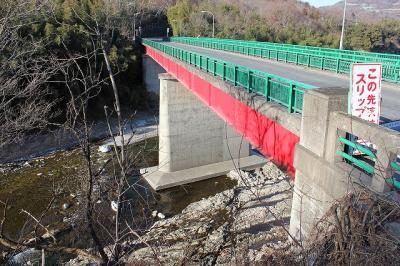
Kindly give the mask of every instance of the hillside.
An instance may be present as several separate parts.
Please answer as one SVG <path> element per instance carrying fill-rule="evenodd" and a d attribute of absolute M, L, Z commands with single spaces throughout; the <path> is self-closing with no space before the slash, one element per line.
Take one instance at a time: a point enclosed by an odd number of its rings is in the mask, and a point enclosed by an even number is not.
<path fill-rule="evenodd" d="M 269 21 L 272 25 L 277 26 L 286 26 L 289 24 L 296 24 L 305 25 L 314 29 L 320 26 L 319 18 L 320 20 L 320 14 L 317 8 L 311 6 L 307 3 L 302 2 L 294 0 L 283 0 L 279 1 L 269 0 L 254 0 L 250 1 L 242 0 L 224 0 L 222 1 L 214 1 L 217 2 L 226 2 L 226 3 L 238 6 L 242 9 L 247 10 L 251 10 L 255 12 L 262 17 Z"/>
<path fill-rule="evenodd" d="M 212 18 L 201 13 L 202 10 L 212 10 L 216 20 L 216 36 L 221 38 L 247 39 L 252 40 L 324 46 L 337 47 L 339 43 L 339 34 L 340 26 L 338 19 L 332 16 L 322 16 L 320 11 L 306 3 L 293 0 L 283 0 L 278 2 L 271 0 L 256 0 L 252 1 L 238 0 L 180 0 L 168 9 L 168 19 L 173 29 L 174 34 L 178 35 L 193 36 L 209 36 L 212 22 Z"/>
<path fill-rule="evenodd" d="M 212 27 L 212 16 L 201 13 L 203 10 L 212 11 L 215 18 L 215 36 L 221 38 L 244 39 L 327 47 L 338 48 L 342 23 L 343 2 L 329 7 L 317 8 L 306 3 L 294 0 L 283 0 L 279 1 L 269 0 L 173 0 L 167 11 L 168 20 L 173 30 L 174 35 L 193 36 L 210 36 Z M 345 48 L 349 49 L 380 52 L 398 53 L 400 49 L 400 21 L 392 18 L 388 14 L 394 13 L 398 5 L 400 11 L 400 0 L 387 0 L 379 1 L 380 16 L 375 15 L 377 4 L 370 0 L 366 1 L 354 0 L 349 6 L 349 10 L 346 22 L 346 33 L 344 41 Z"/>
<path fill-rule="evenodd" d="M 364 19 L 371 19 L 375 17 L 380 17 L 380 18 L 384 17 L 389 18 L 400 19 L 400 0 L 381 0 L 377 1 L 373 0 L 352 0 L 348 5 L 349 14 L 355 18 Z M 321 10 L 330 12 L 335 13 L 342 12 L 344 2 L 340 1 L 334 5 L 326 7 L 322 7 Z"/>

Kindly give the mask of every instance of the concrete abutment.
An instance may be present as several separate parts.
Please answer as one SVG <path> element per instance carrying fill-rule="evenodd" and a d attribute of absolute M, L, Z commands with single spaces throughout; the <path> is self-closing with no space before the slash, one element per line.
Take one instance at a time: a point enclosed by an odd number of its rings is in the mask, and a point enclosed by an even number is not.
<path fill-rule="evenodd" d="M 300 240 L 305 240 L 312 234 L 316 224 L 326 213 L 333 204 L 346 195 L 358 189 L 360 185 L 380 193 L 390 190 L 385 180 L 389 175 L 390 155 L 399 154 L 400 140 L 400 134 L 396 132 L 365 121 L 347 114 L 347 102 L 348 90 L 343 88 L 326 88 L 307 91 L 304 96 L 300 142 L 296 147 L 294 165 L 296 169 L 295 183 L 291 213 L 290 228 L 290 234 Z M 344 150 L 344 145 L 339 142 L 339 136 L 345 137 L 348 132 L 361 139 L 373 142 L 378 148 L 377 157 L 375 161 L 375 173 L 371 175 L 344 161 L 342 157 L 337 155 L 336 150 Z"/>

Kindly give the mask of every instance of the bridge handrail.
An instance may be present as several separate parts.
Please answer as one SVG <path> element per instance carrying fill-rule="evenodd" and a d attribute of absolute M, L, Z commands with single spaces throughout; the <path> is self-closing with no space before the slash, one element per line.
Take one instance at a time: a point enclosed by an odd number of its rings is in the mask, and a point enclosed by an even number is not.
<path fill-rule="evenodd" d="M 372 176 L 372 183 L 377 182 L 377 183 L 386 182 L 400 189 L 400 183 L 395 177 L 400 171 L 400 134 L 396 131 L 392 129 L 388 129 L 385 125 L 376 125 L 342 112 L 332 112 L 327 125 L 332 134 L 327 134 L 329 139 L 327 140 L 328 146 L 326 151 L 330 151 L 334 153 L 327 157 L 331 162 L 343 164 L 344 163 L 355 166 L 360 170 Z M 349 134 L 354 137 L 349 138 Z M 379 138 L 375 137 L 379 135 Z"/>
<path fill-rule="evenodd" d="M 304 90 L 317 88 L 314 86 L 291 80 L 275 75 L 255 70 L 239 65 L 197 53 L 189 51 L 168 45 L 163 42 L 159 42 L 147 39 L 142 39 L 142 44 L 161 51 L 184 62 L 188 63 L 216 76 L 220 77 L 224 80 L 232 82 L 235 86 L 238 85 L 244 87 L 249 91 L 265 97 L 269 101 L 275 102 L 287 107 L 290 113 L 294 112 L 301 113 L 302 109 Z"/>
<path fill-rule="evenodd" d="M 364 52 L 305 46 L 292 45 L 288 44 L 265 43 L 252 41 L 247 41 L 220 39 L 206 38 L 180 37 L 172 37 L 171 41 L 183 43 L 191 45 L 220 50 L 276 60 L 319 69 L 333 71 L 337 73 L 350 73 L 352 63 L 382 63 L 383 67 L 383 79 L 391 82 L 400 83 L 400 55 L 383 54 Z"/>
<path fill-rule="evenodd" d="M 213 41 L 230 42 L 235 43 L 239 43 L 242 45 L 247 45 L 249 44 L 256 45 L 259 47 L 270 46 L 283 47 L 287 47 L 293 49 L 302 49 L 315 51 L 330 52 L 342 54 L 358 55 L 370 57 L 375 57 L 380 58 L 391 59 L 395 60 L 400 59 L 400 55 L 395 54 L 379 53 L 361 51 L 349 50 L 341 50 L 333 48 L 318 47 L 312 46 L 303 45 L 285 44 L 266 42 L 251 41 L 247 41 L 228 39 L 219 39 L 205 38 L 201 38 L 201 39 Z M 180 38 L 193 38 L 191 37 L 177 37 Z"/>
<path fill-rule="evenodd" d="M 242 46 L 246 46 L 262 48 L 272 47 L 283 48 L 281 47 L 300 50 L 307 50 L 315 52 L 316 51 L 323 53 L 327 53 L 331 55 L 343 56 L 344 55 L 352 55 L 365 57 L 372 58 L 379 58 L 393 60 L 400 60 L 400 55 L 395 54 L 379 53 L 361 51 L 347 50 L 341 50 L 333 48 L 316 47 L 312 46 L 301 45 L 285 44 L 266 42 L 248 41 L 229 39 L 206 38 L 204 37 L 200 38 L 186 37 L 171 37 L 171 39 L 185 39 L 189 40 L 192 39 L 207 41 L 211 42 L 228 43 L 237 44 Z M 400 61 L 396 61 L 397 64 Z"/>

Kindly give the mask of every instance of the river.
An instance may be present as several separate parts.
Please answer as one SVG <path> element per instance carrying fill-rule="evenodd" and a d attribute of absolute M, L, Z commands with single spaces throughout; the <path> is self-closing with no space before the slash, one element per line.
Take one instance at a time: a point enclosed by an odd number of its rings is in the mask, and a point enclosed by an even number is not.
<path fill-rule="evenodd" d="M 0 200 L 8 203 L 6 211 L 7 216 L 4 225 L 4 235 L 16 240 L 22 235 L 32 231 L 34 224 L 29 216 L 20 211 L 25 210 L 36 217 L 40 217 L 43 211 L 50 208 L 42 220 L 42 225 L 60 229 L 71 228 L 61 235 L 60 243 L 69 246 L 87 248 L 92 247 L 92 243 L 85 227 L 82 228 L 81 207 L 85 200 L 80 189 L 85 183 L 86 172 L 82 155 L 79 149 L 73 148 L 68 150 L 52 152 L 44 156 L 13 164 L 7 164 L 0 166 Z M 142 230 L 149 227 L 159 218 L 152 215 L 155 210 L 168 217 L 178 214 L 189 204 L 223 191 L 234 186 L 236 183 L 225 176 L 157 192 L 153 191 L 139 175 L 131 175 L 130 180 L 132 187 L 127 195 L 128 207 L 124 208 L 124 216 L 138 228 Z M 110 203 L 114 195 L 112 190 L 106 181 L 112 169 L 108 167 L 94 188 L 96 218 L 100 219 L 105 227 L 112 228 L 114 213 L 111 208 Z M 149 129 L 144 131 L 149 137 L 137 138 L 137 141 L 129 146 L 130 153 L 135 154 L 140 150 L 141 156 L 134 162 L 136 169 L 158 165 L 158 137 L 151 136 Z M 93 159 L 96 168 L 112 157 L 111 153 L 103 153 L 98 151 L 98 147 L 108 141 L 104 140 L 93 144 Z M 0 215 L 4 210 L 4 206 L 0 205 Z"/>

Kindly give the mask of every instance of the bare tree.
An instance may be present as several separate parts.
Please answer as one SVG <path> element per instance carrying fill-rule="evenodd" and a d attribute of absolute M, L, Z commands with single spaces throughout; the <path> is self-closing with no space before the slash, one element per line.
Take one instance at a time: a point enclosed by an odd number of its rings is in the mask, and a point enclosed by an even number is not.
<path fill-rule="evenodd" d="M 121 243 L 128 237 L 137 235 L 131 222 L 122 219 L 122 209 L 127 191 L 132 188 L 128 181 L 128 176 L 133 170 L 133 161 L 138 159 L 139 155 L 128 152 L 127 146 L 131 137 L 125 137 L 125 130 L 127 123 L 122 113 L 118 87 L 115 77 L 122 70 L 110 59 L 110 53 L 114 45 L 117 34 L 124 34 L 129 38 L 130 15 L 137 13 L 140 7 L 135 6 L 136 1 L 102 1 L 104 6 L 99 15 L 87 14 L 73 10 L 75 16 L 81 21 L 90 37 L 91 45 L 84 52 L 72 52 L 62 40 L 65 58 L 35 56 L 47 45 L 46 40 L 36 41 L 34 37 L 21 35 L 21 28 L 34 22 L 34 18 L 46 10 L 46 15 L 53 18 L 58 23 L 52 7 L 53 2 L 24 0 L 13 1 L 7 0 L 5 4 L 0 3 L 1 18 L 0 31 L 0 53 L 0 82 L 0 147 L 15 140 L 16 135 L 21 138 L 34 130 L 46 128 L 55 104 L 47 101 L 50 94 L 49 84 L 55 84 L 61 88 L 65 89 L 66 119 L 62 126 L 74 134 L 85 162 L 85 174 L 80 188 L 84 195 L 84 203 L 81 208 L 85 227 L 93 240 L 97 253 L 93 254 L 74 248 L 60 247 L 55 243 L 41 243 L 38 247 L 51 251 L 70 253 L 88 257 L 104 265 L 117 263 L 122 255 Z M 105 107 L 105 116 L 108 123 L 110 136 L 114 137 L 114 152 L 111 160 L 114 166 L 113 183 L 109 185 L 115 190 L 117 209 L 115 215 L 113 233 L 109 233 L 107 226 L 96 219 L 94 187 L 101 173 L 110 161 L 108 161 L 98 169 L 93 160 L 92 123 L 89 117 L 89 102 L 94 101 L 101 91 L 108 88 L 112 89 L 113 107 Z M 12 249 L 31 247 L 23 241 L 14 242 L 5 238 L 0 235 L 0 243 Z M 112 125 L 113 115 L 117 124 L 117 134 L 121 141 L 115 140 Z M 36 224 L 38 229 L 42 217 L 36 217 L 25 212 Z M 110 238 L 106 240 L 102 239 L 103 229 Z M 111 254 L 105 252 L 111 243 Z M 57 75 L 57 79 L 52 80 L 53 75 Z M 7 218 L 5 213 L 3 221 Z M 50 123 L 59 126 L 60 124 Z"/>
<path fill-rule="evenodd" d="M 50 115 L 54 102 L 49 101 L 50 90 L 48 90 L 48 83 L 57 72 L 55 60 L 50 56 L 37 56 L 40 50 L 46 48 L 46 40 L 37 40 L 32 36 L 24 35 L 23 29 L 33 24 L 37 18 L 45 12 L 45 1 L 33 3 L 31 0 L 18 0 L 16 1 L 6 0 L 0 2 L 0 147 L 6 144 L 20 139 L 28 133 L 32 133 L 32 131 L 45 128 L 52 115 Z"/>
<path fill-rule="evenodd" d="M 115 43 L 115 36 L 122 33 L 129 34 L 128 25 L 129 18 L 121 15 L 125 12 L 135 14 L 136 10 L 131 8 L 134 1 L 104 1 L 102 10 L 98 16 L 84 13 L 73 10 L 74 14 L 86 28 L 91 37 L 93 50 L 81 56 L 69 55 L 73 62 L 70 69 L 65 70 L 62 74 L 66 77 L 65 83 L 69 92 L 69 98 L 67 128 L 72 131 L 77 138 L 86 163 L 87 173 L 83 187 L 86 197 L 86 202 L 84 211 L 88 228 L 91 236 L 102 259 L 102 264 L 114 264 L 118 262 L 121 256 L 121 243 L 133 230 L 128 226 L 120 226 L 126 224 L 122 221 L 121 208 L 126 192 L 131 188 L 127 178 L 132 169 L 132 161 L 137 156 L 127 153 L 127 145 L 133 136 L 126 139 L 124 131 L 127 125 L 126 120 L 123 118 L 117 83 L 115 77 L 121 70 L 117 64 L 113 66 L 109 56 L 111 50 Z M 113 139 L 114 153 L 113 151 L 114 179 L 113 184 L 110 184 L 116 195 L 114 202 L 117 206 L 114 218 L 115 223 L 113 233 L 109 232 L 106 225 L 94 221 L 94 206 L 93 189 L 96 177 L 100 175 L 105 166 L 100 167 L 100 171 L 95 171 L 94 165 L 92 161 L 91 125 L 87 116 L 88 110 L 88 102 L 99 94 L 101 89 L 105 89 L 109 86 L 112 90 L 114 98 L 113 108 L 104 107 L 106 119 L 110 135 Z M 117 132 L 119 139 L 118 144 L 111 124 L 111 118 L 115 113 L 117 124 Z M 110 240 L 104 242 L 99 237 L 98 228 L 104 229 Z M 107 255 L 105 251 L 106 247 L 110 242 L 112 243 L 111 254 Z"/>
<path fill-rule="evenodd" d="M 93 189 L 96 177 L 100 173 L 95 171 L 92 159 L 91 126 L 90 122 L 87 116 L 89 101 L 98 96 L 105 81 L 102 77 L 102 63 L 98 64 L 98 58 L 99 50 L 94 46 L 92 50 L 83 55 L 68 55 L 74 63 L 68 68 L 64 68 L 63 72 L 65 79 L 65 85 L 68 91 L 69 97 L 67 113 L 67 120 L 64 126 L 74 134 L 79 144 L 83 157 L 85 161 L 87 173 L 83 180 L 81 189 L 85 192 L 85 207 L 84 214 L 89 232 L 104 263 L 108 264 L 108 258 L 104 251 L 104 247 L 95 229 L 93 217 L 94 204 L 93 195 Z"/>

